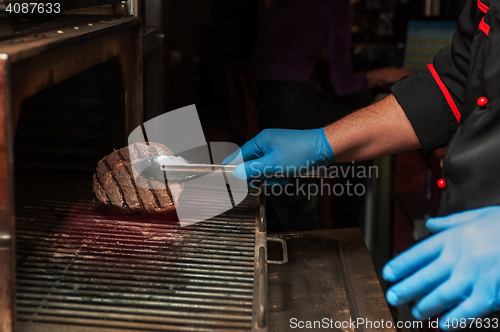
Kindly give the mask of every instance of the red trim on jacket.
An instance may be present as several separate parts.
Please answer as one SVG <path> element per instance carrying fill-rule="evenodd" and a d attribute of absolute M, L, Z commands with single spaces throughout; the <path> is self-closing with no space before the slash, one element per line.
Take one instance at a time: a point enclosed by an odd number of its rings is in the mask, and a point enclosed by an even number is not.
<path fill-rule="evenodd" d="M 485 23 L 484 18 L 485 17 L 483 17 L 479 25 L 479 29 L 485 33 L 487 35 L 489 35 L 490 27 L 489 25 Z"/>
<path fill-rule="evenodd" d="M 461 115 L 448 90 L 440 78 L 432 63 L 427 66 L 435 80 L 442 92 L 445 98 L 451 109 L 457 120 L 457 122 L 460 122 Z"/>
<path fill-rule="evenodd" d="M 483 12 L 486 13 L 489 9 L 490 8 L 479 0 L 477 0 L 477 4 L 479 9 Z"/>

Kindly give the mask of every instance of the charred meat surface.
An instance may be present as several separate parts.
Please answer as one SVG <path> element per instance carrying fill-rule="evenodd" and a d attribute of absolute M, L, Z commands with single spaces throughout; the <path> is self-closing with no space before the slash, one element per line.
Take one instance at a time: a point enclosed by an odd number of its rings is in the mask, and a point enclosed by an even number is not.
<path fill-rule="evenodd" d="M 108 205 L 118 207 L 124 210 L 143 212 L 168 212 L 173 211 L 183 190 L 183 185 L 177 182 L 171 181 L 167 184 L 159 181 L 147 179 L 140 176 L 134 180 L 133 165 L 145 157 L 169 155 L 174 155 L 166 146 L 156 143 L 136 143 L 126 147 L 116 150 L 99 161 L 93 179 L 93 189 L 97 199 L 101 202 Z"/>

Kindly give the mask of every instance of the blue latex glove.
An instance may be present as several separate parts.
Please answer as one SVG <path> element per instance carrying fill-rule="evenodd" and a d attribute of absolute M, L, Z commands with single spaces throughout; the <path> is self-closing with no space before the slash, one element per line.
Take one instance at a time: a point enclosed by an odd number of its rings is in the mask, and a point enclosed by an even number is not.
<path fill-rule="evenodd" d="M 400 305 L 424 296 L 411 310 L 416 319 L 426 319 L 449 310 L 440 318 L 439 325 L 444 330 L 451 330 L 445 324 L 448 319 L 450 324 L 453 318 L 461 319 L 478 318 L 498 310 L 500 283 L 500 207 L 495 206 L 463 212 L 440 218 L 429 219 L 428 226 L 432 231 L 443 231 L 419 243 L 393 259 L 384 266 L 383 275 L 385 280 L 395 282 L 405 278 L 387 291 L 387 301 L 393 305 Z"/>
<path fill-rule="evenodd" d="M 449 229 L 467 222 L 477 220 L 499 208 L 498 206 L 491 206 L 489 207 L 481 208 L 460 213 L 454 214 L 454 215 L 442 218 L 429 218 L 426 223 L 426 226 L 430 232 L 435 233 L 440 232 L 444 230 Z"/>
<path fill-rule="evenodd" d="M 302 173 L 312 166 L 328 166 L 334 162 L 334 156 L 330 145 L 327 140 L 323 129 L 305 130 L 268 129 L 261 132 L 256 137 L 244 144 L 242 148 L 225 159 L 223 163 L 239 164 L 232 174 L 241 179 L 254 178 L 261 178 L 276 175 L 283 175 L 296 172 L 296 174 Z"/>

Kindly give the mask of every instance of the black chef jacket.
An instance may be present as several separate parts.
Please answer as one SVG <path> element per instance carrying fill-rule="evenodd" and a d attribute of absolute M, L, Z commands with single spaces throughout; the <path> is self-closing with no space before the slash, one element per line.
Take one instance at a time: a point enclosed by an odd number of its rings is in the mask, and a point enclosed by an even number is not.
<path fill-rule="evenodd" d="M 471 209 L 500 204 L 500 0 L 469 0 L 459 18 L 456 31 L 451 45 L 441 50 L 430 64 L 414 75 L 393 86 L 392 91 L 411 123 L 424 150 L 428 152 L 444 146 L 449 146 L 444 158 L 443 175 L 447 185 L 442 194 L 439 215 L 441 216 Z M 486 97 L 487 103 L 483 100 L 478 103 L 479 97 Z"/>

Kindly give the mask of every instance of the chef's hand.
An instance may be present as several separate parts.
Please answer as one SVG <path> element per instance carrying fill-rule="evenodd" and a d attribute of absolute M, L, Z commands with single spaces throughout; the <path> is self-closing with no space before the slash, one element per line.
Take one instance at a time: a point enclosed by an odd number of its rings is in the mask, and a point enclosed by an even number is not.
<path fill-rule="evenodd" d="M 312 166 L 328 166 L 334 162 L 334 157 L 333 152 L 322 128 L 321 129 L 307 130 L 268 129 L 261 132 L 256 137 L 244 144 L 242 148 L 225 159 L 223 163 L 239 164 L 233 173 L 237 177 L 242 179 L 253 178 L 261 178 L 276 175 L 283 175 L 296 172 L 296 174 L 303 173 Z"/>
<path fill-rule="evenodd" d="M 387 263 L 383 270 L 383 279 L 393 282 L 402 280 L 387 291 L 387 301 L 393 305 L 400 305 L 423 297 L 411 310 L 416 319 L 426 319 L 448 310 L 440 319 L 439 324 L 443 330 L 454 329 L 451 325 L 453 318 L 465 320 L 470 324 L 469 318 L 477 318 L 498 310 L 500 290 L 500 207 L 496 206 L 462 212 L 445 217 L 431 219 L 428 223 L 433 230 L 443 230 L 443 231 L 419 243 Z M 451 326 L 446 326 L 447 321 Z"/>
<path fill-rule="evenodd" d="M 439 218 L 429 218 L 426 223 L 426 226 L 430 232 L 435 233 L 460 225 L 467 222 L 478 220 L 500 208 L 500 207 L 496 206 L 488 206 L 490 207 L 481 208 L 460 213 L 455 214 L 447 217 Z"/>

